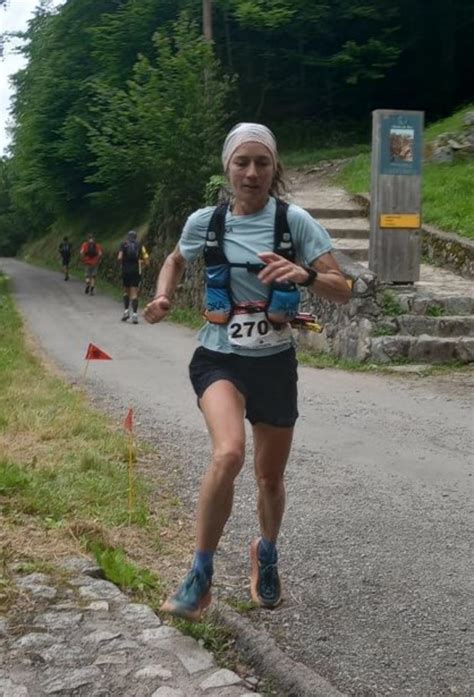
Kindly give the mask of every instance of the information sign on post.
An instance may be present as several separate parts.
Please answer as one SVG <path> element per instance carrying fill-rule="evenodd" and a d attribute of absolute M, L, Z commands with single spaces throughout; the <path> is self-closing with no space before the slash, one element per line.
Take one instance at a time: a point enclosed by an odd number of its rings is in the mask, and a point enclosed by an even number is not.
<path fill-rule="evenodd" d="M 369 267 L 378 277 L 380 281 L 388 283 L 412 283 L 419 280 L 421 249 L 420 231 L 421 225 L 421 183 L 422 139 L 424 115 L 422 111 L 380 110 L 373 111 L 371 190 L 371 224 L 369 254 Z"/>

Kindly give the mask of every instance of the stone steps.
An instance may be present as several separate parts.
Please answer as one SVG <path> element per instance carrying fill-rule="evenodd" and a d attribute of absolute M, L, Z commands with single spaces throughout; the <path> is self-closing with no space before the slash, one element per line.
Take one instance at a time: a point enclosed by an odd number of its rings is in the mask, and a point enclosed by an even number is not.
<path fill-rule="evenodd" d="M 428 317 L 433 317 L 434 313 L 440 311 L 438 318 L 456 316 L 469 316 L 474 314 L 474 297 L 469 295 L 450 295 L 414 293 L 398 293 L 390 290 L 391 294 L 395 292 L 396 298 L 399 303 L 404 314 L 417 315 Z"/>
<path fill-rule="evenodd" d="M 367 219 L 366 216 L 361 208 L 318 208 L 303 206 L 308 213 L 313 217 L 319 220 L 324 219 L 342 219 L 363 218 Z"/>
<path fill-rule="evenodd" d="M 401 315 L 396 318 L 396 323 L 399 329 L 399 334 L 404 335 L 417 336 L 426 335 L 435 336 L 441 338 L 470 337 L 474 337 L 474 315 L 469 315 L 437 316 L 439 317 L 406 314 L 408 315 Z"/>
<path fill-rule="evenodd" d="M 347 237 L 338 238 L 331 235 L 334 249 L 338 250 L 349 257 L 353 261 L 361 262 L 368 261 L 369 251 L 369 239 L 354 239 Z"/>
<path fill-rule="evenodd" d="M 342 238 L 349 239 L 364 239 L 368 240 L 370 235 L 370 228 L 369 221 L 365 218 L 355 218 L 346 218 L 338 220 L 334 219 L 319 219 L 319 223 L 329 232 L 333 240 Z"/>
<path fill-rule="evenodd" d="M 370 224 L 363 208 L 337 207 L 333 199 L 334 208 L 304 206 L 306 210 L 326 228 L 331 236 L 336 258 L 347 275 L 354 279 L 353 298 L 337 320 L 324 306 L 320 308 L 324 323 L 335 324 L 328 331 L 338 335 L 339 350 L 336 343 L 336 354 L 382 363 L 404 361 L 415 363 L 447 363 L 455 361 L 466 363 L 474 361 L 474 282 L 446 269 L 424 264 L 420 266 L 420 281 L 409 285 L 378 285 L 375 296 L 369 287 L 368 271 Z"/>
<path fill-rule="evenodd" d="M 371 341 L 371 358 L 378 363 L 389 363 L 393 360 L 406 360 L 417 363 L 445 363 L 456 361 L 467 363 L 474 361 L 474 337 L 436 337 L 425 334 L 417 336 L 399 334 L 394 336 L 385 336 L 373 337 Z"/>

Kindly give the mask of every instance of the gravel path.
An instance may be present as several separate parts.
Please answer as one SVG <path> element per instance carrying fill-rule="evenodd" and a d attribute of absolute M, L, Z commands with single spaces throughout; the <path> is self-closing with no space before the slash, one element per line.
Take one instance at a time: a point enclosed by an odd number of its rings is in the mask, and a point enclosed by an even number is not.
<path fill-rule="evenodd" d="M 265 627 L 290 656 L 304 663 L 349 695 L 474 695 L 474 621 L 472 567 L 473 513 L 472 446 L 472 374 L 450 374 L 435 378 L 347 373 L 335 370 L 300 368 L 300 418 L 288 473 L 288 507 L 280 543 L 281 568 L 286 603 L 274 614 L 256 610 L 248 615 L 260 628 Z M 83 373 L 85 348 L 90 340 L 112 354 L 113 361 L 91 364 L 86 381 L 91 392 L 119 420 L 130 403 L 135 407 L 141 434 L 170 456 L 170 469 L 178 468 L 179 496 L 193 508 L 197 486 L 209 455 L 208 441 L 187 377 L 187 363 L 195 345 L 194 332 L 171 324 L 131 326 L 120 322 L 120 305 L 105 296 L 86 297 L 77 281 L 66 282 L 57 274 L 13 260 L 0 260 L 0 267 L 13 276 L 15 297 L 30 329 L 50 357 L 74 380 Z M 234 511 L 217 559 L 218 594 L 248 600 L 246 544 L 257 531 L 253 477 L 250 457 L 237 485 Z"/>

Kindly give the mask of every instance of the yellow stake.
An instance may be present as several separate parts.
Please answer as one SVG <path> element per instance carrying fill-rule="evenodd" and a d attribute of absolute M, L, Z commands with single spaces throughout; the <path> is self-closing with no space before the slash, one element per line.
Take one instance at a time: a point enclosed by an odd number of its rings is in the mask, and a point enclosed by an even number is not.
<path fill-rule="evenodd" d="M 132 514 L 134 510 L 135 504 L 135 491 L 133 467 L 134 443 L 133 435 L 130 433 L 129 442 L 129 450 L 128 473 L 128 497 L 129 519 L 129 525 L 131 524 Z"/>
<path fill-rule="evenodd" d="M 85 381 L 86 377 L 90 361 L 91 360 L 87 359 L 85 369 L 82 378 L 83 384 Z"/>

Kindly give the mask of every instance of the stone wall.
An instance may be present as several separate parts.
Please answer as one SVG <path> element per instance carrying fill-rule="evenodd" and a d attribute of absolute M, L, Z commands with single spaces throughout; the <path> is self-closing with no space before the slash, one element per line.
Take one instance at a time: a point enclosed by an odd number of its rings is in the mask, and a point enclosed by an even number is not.
<path fill-rule="evenodd" d="M 438 136 L 432 141 L 426 144 L 425 149 L 425 157 L 428 161 L 436 163 L 452 163 L 461 160 L 474 159 L 474 111 L 469 111 L 464 116 L 462 126 L 460 131 L 443 133 Z"/>
<path fill-rule="evenodd" d="M 474 241 L 456 234 L 439 230 L 432 225 L 424 224 L 421 230 L 422 236 L 422 254 L 426 262 L 434 265 L 443 266 L 467 278 L 474 278 Z M 366 193 L 354 195 L 354 200 L 362 207 L 366 215 L 370 216 L 370 194 Z"/>
<path fill-rule="evenodd" d="M 469 239 L 463 238 L 453 233 L 449 233 L 438 230 L 434 226 L 424 225 L 422 231 L 422 250 L 423 258 L 429 263 L 442 266 L 452 270 L 465 277 L 474 278 L 474 241 Z"/>
<path fill-rule="evenodd" d="M 323 328 L 322 334 L 318 334 L 304 330 L 298 330 L 298 342 L 301 347 L 316 351 L 325 351 L 339 357 L 349 358 L 362 361 L 370 356 L 370 344 L 374 319 L 381 315 L 375 301 L 376 293 L 376 278 L 374 274 L 357 263 L 353 262 L 345 255 L 336 251 L 335 255 L 340 266 L 346 276 L 352 283 L 352 299 L 345 305 L 341 305 L 319 298 L 303 288 L 302 299 L 302 311 L 314 312 Z"/>

